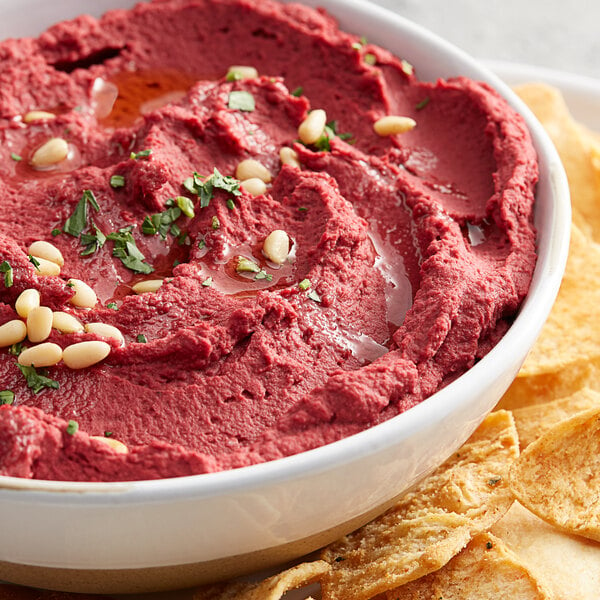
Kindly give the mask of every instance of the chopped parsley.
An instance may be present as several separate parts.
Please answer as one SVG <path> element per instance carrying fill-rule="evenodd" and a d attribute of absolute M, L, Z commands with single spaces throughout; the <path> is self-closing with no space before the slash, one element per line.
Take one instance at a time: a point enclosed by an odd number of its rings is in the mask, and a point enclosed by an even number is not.
<path fill-rule="evenodd" d="M 316 302 L 319 303 L 321 302 L 321 298 L 319 294 L 313 289 L 312 289 L 307 293 L 307 297 Z"/>
<path fill-rule="evenodd" d="M 79 427 L 79 425 L 77 421 L 73 420 L 69 420 L 66 429 L 66 433 L 69 435 L 73 435 L 78 431 Z"/>
<path fill-rule="evenodd" d="M 307 278 L 306 278 L 299 282 L 298 286 L 301 291 L 305 291 L 309 289 L 311 287 L 311 283 L 309 279 Z"/>
<path fill-rule="evenodd" d="M 364 59 L 365 63 L 372 66 L 376 64 L 376 56 L 371 53 L 367 53 L 364 55 Z"/>
<path fill-rule="evenodd" d="M 250 92 L 241 90 L 242 91 L 232 91 L 229 93 L 228 104 L 228 109 L 237 110 L 245 112 L 251 112 L 255 110 L 255 101 L 254 97 Z"/>
<path fill-rule="evenodd" d="M 36 270 L 40 271 L 40 262 L 34 256 L 30 255 L 28 255 L 28 259 L 33 265 L 36 269 Z"/>
<path fill-rule="evenodd" d="M 23 342 L 18 342 L 12 345 L 11 345 L 9 349 L 9 353 L 14 356 L 19 356 L 22 351 Z"/>
<path fill-rule="evenodd" d="M 51 233 L 52 236 L 55 237 L 61 234 L 62 232 L 63 231 L 59 228 L 56 228 L 52 230 Z"/>
<path fill-rule="evenodd" d="M 97 213 L 99 210 L 99 206 L 95 197 L 92 191 L 88 189 L 83 192 L 82 197 L 75 208 L 74 212 L 66 221 L 63 227 L 64 232 L 77 238 L 83 231 L 86 228 L 88 220 L 88 203 L 92 206 Z"/>
<path fill-rule="evenodd" d="M 303 206 L 298 208 L 298 211 L 303 212 L 307 212 L 308 210 L 308 208 Z"/>
<path fill-rule="evenodd" d="M 335 137 L 337 137 L 343 140 L 350 140 L 354 136 L 350 133 L 337 133 L 338 122 L 334 120 L 327 123 L 325 127 L 324 132 L 318 140 L 314 144 L 317 149 L 321 151 L 331 151 L 330 141 Z"/>
<path fill-rule="evenodd" d="M 486 544 L 486 548 L 489 550 L 493 548 L 493 543 L 490 541 L 489 540 Z"/>
<path fill-rule="evenodd" d="M 137 160 L 141 158 L 148 158 L 152 155 L 153 151 L 150 149 L 146 149 L 139 152 L 131 152 L 130 157 L 130 159 L 135 160 Z"/>
<path fill-rule="evenodd" d="M 429 103 L 430 101 L 430 97 L 425 97 L 425 98 L 416 104 L 415 108 L 417 111 L 421 110 L 426 107 Z"/>
<path fill-rule="evenodd" d="M 13 283 L 13 271 L 12 267 L 9 262 L 5 260 L 0 265 L 0 273 L 4 274 L 4 284 L 6 288 L 12 287 Z"/>
<path fill-rule="evenodd" d="M 109 437 L 113 436 L 113 432 L 111 431 L 105 431 L 104 434 L 105 437 Z"/>
<path fill-rule="evenodd" d="M 206 243 L 204 239 L 200 239 L 197 244 L 198 249 L 203 249 L 206 247 Z"/>
<path fill-rule="evenodd" d="M 107 238 L 101 230 L 92 221 L 92 227 L 93 231 L 81 234 L 81 244 L 85 246 L 84 250 L 79 254 L 82 256 L 88 256 L 93 254 L 99 250 L 105 243 Z"/>
<path fill-rule="evenodd" d="M 236 205 L 235 204 L 234 200 L 231 198 L 229 198 L 226 202 L 228 209 L 233 210 L 234 210 Z"/>
<path fill-rule="evenodd" d="M 149 274 L 155 270 L 148 263 L 144 262 L 145 257 L 137 247 L 131 232 L 132 227 L 130 226 L 108 234 L 107 239 L 113 241 L 114 245 L 112 254 L 121 260 L 125 267 L 137 273 Z"/>
<path fill-rule="evenodd" d="M 58 389 L 60 384 L 56 381 L 46 377 L 46 371 L 42 370 L 39 374 L 34 366 L 28 366 L 17 364 L 17 366 L 25 378 L 28 386 L 35 394 L 39 393 L 45 388 Z"/>
<path fill-rule="evenodd" d="M 218 218 L 219 217 L 215 215 L 212 217 L 211 224 L 211 228 L 214 230 L 218 230 L 220 227 L 220 222 Z"/>
<path fill-rule="evenodd" d="M 496 478 L 493 478 L 488 480 L 488 482 L 487 482 L 490 487 L 494 487 L 503 479 L 500 477 Z"/>
<path fill-rule="evenodd" d="M 298 97 L 302 96 L 303 92 L 304 91 L 302 86 L 299 86 L 295 88 L 291 93 L 292 96 Z"/>
<path fill-rule="evenodd" d="M 13 152 L 11 152 L 10 156 L 12 160 L 18 162 L 22 160 L 22 157 L 19 155 Z"/>
<path fill-rule="evenodd" d="M 219 189 L 227 192 L 235 196 L 240 196 L 242 193 L 240 189 L 240 180 L 234 178 L 230 176 L 225 176 L 220 173 L 216 167 L 210 176 L 204 177 L 195 172 L 192 177 L 188 178 L 183 182 L 183 186 L 191 193 L 200 196 L 200 207 L 203 208 L 207 207 L 214 196 L 214 190 Z"/>
<path fill-rule="evenodd" d="M 186 217 L 193 218 L 195 215 L 193 201 L 186 197 L 182 196 L 177 196 L 175 199 L 177 206 Z"/>
<path fill-rule="evenodd" d="M 108 309 L 114 310 L 118 310 L 118 306 L 117 303 L 113 302 L 111 302 L 106 305 L 107 310 Z"/>
<path fill-rule="evenodd" d="M 404 73 L 409 76 L 413 74 L 414 72 L 414 68 L 412 64 L 407 61 L 403 59 L 401 61 L 401 68 Z"/>
<path fill-rule="evenodd" d="M 182 215 L 182 209 L 174 205 L 174 199 L 167 199 L 167 205 L 168 207 L 165 211 L 148 216 L 146 216 L 142 224 L 142 232 L 146 235 L 154 235 L 159 234 L 164 241 L 168 232 L 175 236 L 179 235 L 182 231 L 175 225 L 175 221 Z"/>
<path fill-rule="evenodd" d="M 273 280 L 273 275 L 268 273 L 263 269 L 264 270 L 261 270 L 257 273 L 256 274 L 254 278 L 256 280 L 265 280 L 269 282 Z"/>
<path fill-rule="evenodd" d="M 261 271 L 259 265 L 251 259 L 243 256 L 238 256 L 236 264 L 236 271 L 239 273 L 246 272 L 250 272 L 257 273 Z"/>
<path fill-rule="evenodd" d="M 137 342 L 142 343 L 147 343 L 147 339 L 145 335 L 143 334 L 138 334 L 136 337 Z"/>
<path fill-rule="evenodd" d="M 125 185 L 125 177 L 121 175 L 112 175 L 110 178 L 110 186 L 115 189 L 124 187 Z"/>
<path fill-rule="evenodd" d="M 209 277 L 203 281 L 201 285 L 205 287 L 209 287 L 212 285 L 213 279 L 212 277 Z"/>
<path fill-rule="evenodd" d="M 15 395 L 13 391 L 11 390 L 0 390 L 0 405 L 9 405 L 13 404 Z"/>

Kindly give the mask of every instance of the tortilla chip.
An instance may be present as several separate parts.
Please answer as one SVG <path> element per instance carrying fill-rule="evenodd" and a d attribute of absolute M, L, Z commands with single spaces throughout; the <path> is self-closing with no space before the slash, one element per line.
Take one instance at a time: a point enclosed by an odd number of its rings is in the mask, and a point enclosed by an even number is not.
<path fill-rule="evenodd" d="M 498 600 L 503 598 L 513 600 L 550 600 L 551 597 L 543 586 L 521 562 L 519 558 L 505 546 L 503 541 L 486 532 L 477 536 L 455 557 L 445 566 L 437 571 L 385 594 L 385 600 L 427 600 L 431 599 L 456 600 Z"/>
<path fill-rule="evenodd" d="M 592 359 L 582 358 L 555 373 L 545 373 L 536 376 L 518 377 L 511 385 L 496 407 L 509 410 L 545 403 L 571 395 L 586 387 L 600 391 L 600 356 Z"/>
<path fill-rule="evenodd" d="M 600 544 L 582 537 L 567 534 L 546 523 L 519 504 L 516 501 L 506 515 L 494 525 L 491 531 L 494 535 L 502 539 L 511 550 L 516 553 L 533 574 L 549 589 L 553 600 L 590 600 L 598 598 L 600 587 Z"/>
<path fill-rule="evenodd" d="M 194 591 L 193 600 L 278 600 L 287 592 L 307 585 L 322 578 L 330 567 L 325 561 L 319 560 L 314 562 L 302 563 L 266 579 L 259 583 L 239 582 L 229 582 L 207 586 Z"/>
<path fill-rule="evenodd" d="M 600 189 L 597 185 L 597 175 L 591 163 L 590 156 L 579 126 L 572 117 L 562 96 L 558 90 L 547 85 L 535 83 L 518 86 L 514 88 L 516 92 L 525 102 L 543 125 L 556 147 L 568 177 L 573 209 L 573 221 L 588 237 L 600 242 Z"/>
<path fill-rule="evenodd" d="M 424 480 L 386 513 L 360 529 L 327 547 L 321 556 L 331 564 L 332 569 L 322 580 L 323 600 L 367 599 L 414 580 L 440 568 L 463 549 L 473 536 L 486 530 L 507 511 L 513 501 L 506 482 L 509 466 L 518 454 L 517 434 L 512 415 L 505 411 L 499 411 L 488 416 L 467 442 L 445 463 Z"/>
<path fill-rule="evenodd" d="M 600 541 L 600 505 L 598 501 L 600 494 L 600 408 L 596 407 L 557 424 L 537 440 L 528 446 L 510 470 L 510 486 L 517 499 L 527 508 L 539 517 L 565 531 Z"/>
<path fill-rule="evenodd" d="M 542 404 L 515 409 L 513 413 L 519 437 L 521 451 L 559 422 L 569 418 L 578 413 L 596 407 L 600 408 L 600 393 L 589 389 L 585 388 L 570 396 Z"/>
<path fill-rule="evenodd" d="M 589 359 L 600 356 L 600 320 L 597 315 L 600 304 L 600 246 L 587 238 L 583 234 L 577 227 L 573 226 L 571 232 L 571 244 L 565 273 L 556 301 L 547 321 L 536 343 L 527 358 L 518 376 L 519 378 L 557 371 L 582 358 Z"/>

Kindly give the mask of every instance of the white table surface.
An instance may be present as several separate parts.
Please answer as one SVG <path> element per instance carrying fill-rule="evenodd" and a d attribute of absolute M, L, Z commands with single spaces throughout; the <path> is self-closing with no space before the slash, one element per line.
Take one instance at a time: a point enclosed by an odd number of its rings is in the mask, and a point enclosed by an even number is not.
<path fill-rule="evenodd" d="M 476 57 L 482 59 L 504 60 L 540 66 L 593 77 L 600 79 L 600 0 L 594 0 L 471 0 L 371 0 L 431 30 Z"/>

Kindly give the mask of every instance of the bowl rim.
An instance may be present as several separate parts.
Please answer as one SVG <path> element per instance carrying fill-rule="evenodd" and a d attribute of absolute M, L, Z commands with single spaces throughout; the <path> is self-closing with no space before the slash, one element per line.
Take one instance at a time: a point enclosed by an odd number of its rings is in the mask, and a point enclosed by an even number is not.
<path fill-rule="evenodd" d="M 19 494 L 19 499 L 63 504 L 67 500 L 72 503 L 123 504 L 149 504 L 183 497 L 204 498 L 220 496 L 242 490 L 251 491 L 265 486 L 335 469 L 359 458 L 375 454 L 395 443 L 409 432 L 426 424 L 431 425 L 432 414 L 440 422 L 467 402 L 456 390 L 474 384 L 493 361 L 495 370 L 502 371 L 512 363 L 510 347 L 524 337 L 530 347 L 539 333 L 556 297 L 566 262 L 570 230 L 570 210 L 569 191 L 565 173 L 555 148 L 540 124 L 529 109 L 500 78 L 474 58 L 436 34 L 390 10 L 365 0 L 302 0 L 308 6 L 322 6 L 339 21 L 343 22 L 344 11 L 348 10 L 369 15 L 370 19 L 390 21 L 405 37 L 453 57 L 461 64 L 461 74 L 489 84 L 524 118 L 533 138 L 540 165 L 547 164 L 551 189 L 555 200 L 551 208 L 551 223 L 546 241 L 548 249 L 543 261 L 538 257 L 530 289 L 513 323 L 496 345 L 476 364 L 454 381 L 410 409 L 382 423 L 327 445 L 267 462 L 224 471 L 172 478 L 119 482 L 80 482 L 39 480 L 0 476 L 0 499 L 6 493 Z"/>

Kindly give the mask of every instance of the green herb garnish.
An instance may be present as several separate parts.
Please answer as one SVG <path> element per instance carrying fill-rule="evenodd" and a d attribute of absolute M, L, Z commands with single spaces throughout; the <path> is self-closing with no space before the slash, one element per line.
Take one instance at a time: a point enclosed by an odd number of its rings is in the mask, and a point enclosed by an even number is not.
<path fill-rule="evenodd" d="M 205 287 L 209 287 L 212 285 L 213 279 L 212 277 L 209 277 L 203 281 L 201 285 Z"/>
<path fill-rule="evenodd" d="M 76 206 L 74 212 L 66 221 L 63 227 L 64 232 L 77 238 L 83 231 L 86 228 L 88 220 L 88 202 L 97 213 L 99 210 L 99 206 L 95 197 L 92 191 L 88 189 L 89 190 L 84 190 L 82 197 Z"/>
<path fill-rule="evenodd" d="M 125 177 L 121 175 L 112 175 L 110 178 L 110 186 L 115 189 L 124 187 L 125 185 Z"/>
<path fill-rule="evenodd" d="M 309 279 L 306 278 L 299 282 L 298 286 L 301 291 L 305 291 L 309 289 L 311 287 L 311 283 Z"/>
<path fill-rule="evenodd" d="M 181 216 L 182 210 L 177 206 L 170 206 L 165 211 L 150 216 L 146 216 L 142 224 L 142 232 L 146 235 L 154 235 L 159 234 L 163 240 L 166 240 L 167 233 L 170 232 L 175 236 L 179 234 L 181 230 L 174 229 L 176 220 Z"/>
<path fill-rule="evenodd" d="M 103 247 L 107 239 L 103 232 L 92 222 L 92 226 L 93 232 L 83 233 L 81 235 L 81 244 L 85 246 L 84 250 L 79 254 L 82 256 L 88 256 L 93 254 Z"/>
<path fill-rule="evenodd" d="M 147 339 L 145 335 L 143 334 L 138 334 L 136 337 L 137 342 L 142 343 L 147 343 Z"/>
<path fill-rule="evenodd" d="M 370 53 L 366 53 L 363 58 L 364 58 L 365 63 L 372 66 L 376 64 L 376 57 L 374 54 Z"/>
<path fill-rule="evenodd" d="M 62 230 L 58 228 L 56 228 L 51 231 L 52 238 L 53 237 L 55 237 L 61 234 L 62 232 Z"/>
<path fill-rule="evenodd" d="M 417 111 L 421 110 L 426 107 L 429 103 L 430 101 L 430 97 L 426 97 L 418 103 L 416 104 L 415 108 Z"/>
<path fill-rule="evenodd" d="M 228 104 L 228 108 L 234 110 L 238 110 L 246 112 L 251 112 L 255 110 L 255 101 L 254 97 L 250 92 L 241 90 L 243 91 L 232 91 L 229 93 Z"/>
<path fill-rule="evenodd" d="M 117 303 L 113 302 L 111 302 L 106 305 L 107 310 L 108 309 L 114 310 L 118 310 L 118 306 Z"/>
<path fill-rule="evenodd" d="M 302 86 L 299 86 L 295 88 L 291 93 L 292 96 L 298 97 L 302 96 L 303 92 L 304 91 Z"/>
<path fill-rule="evenodd" d="M 207 177 L 201 176 L 195 172 L 192 177 L 188 178 L 183 182 L 183 186 L 191 193 L 200 196 L 200 207 L 203 208 L 207 207 L 214 195 L 214 189 L 220 189 L 229 193 L 235 196 L 240 196 L 242 193 L 240 189 L 240 181 L 230 176 L 223 176 L 215 166 L 213 173 Z"/>
<path fill-rule="evenodd" d="M 235 203 L 233 199 L 229 198 L 226 202 L 228 209 L 233 210 L 235 209 Z"/>
<path fill-rule="evenodd" d="M 4 284 L 6 288 L 12 287 L 13 283 L 13 271 L 12 267 L 9 262 L 5 260 L 0 265 L 0 273 L 4 273 Z"/>
<path fill-rule="evenodd" d="M 23 343 L 21 342 L 14 343 L 16 344 L 11 345 L 9 349 L 9 353 L 14 356 L 19 356 L 22 350 Z"/>
<path fill-rule="evenodd" d="M 69 435 L 73 435 L 78 431 L 79 427 L 79 425 L 77 421 L 73 420 L 69 420 L 66 429 L 66 433 Z"/>
<path fill-rule="evenodd" d="M 152 149 L 147 149 L 136 153 L 137 152 L 131 152 L 130 155 L 130 159 L 137 160 L 141 158 L 149 158 L 152 154 L 153 153 Z"/>
<path fill-rule="evenodd" d="M 131 233 L 132 226 L 130 226 L 108 234 L 107 239 L 113 241 L 114 245 L 112 254 L 121 260 L 125 267 L 135 272 L 147 274 L 151 273 L 155 270 L 148 263 L 144 262 L 145 256 L 139 250 Z"/>
<path fill-rule="evenodd" d="M 22 157 L 19 155 L 13 152 L 11 152 L 10 156 L 12 160 L 18 162 L 22 160 Z"/>
<path fill-rule="evenodd" d="M 0 405 L 9 405 L 13 404 L 15 395 L 13 391 L 11 390 L 0 390 Z"/>
<path fill-rule="evenodd" d="M 44 388 L 59 389 L 59 383 L 45 376 L 46 371 L 42 370 L 39 374 L 34 366 L 28 366 L 17 364 L 18 367 L 25 378 L 28 386 L 35 394 L 40 393 Z"/>
<path fill-rule="evenodd" d="M 273 280 L 273 275 L 268 273 L 263 269 L 258 272 L 254 277 L 255 280 L 265 280 L 269 282 Z"/>
<path fill-rule="evenodd" d="M 250 272 L 257 273 L 261 270 L 258 264 L 251 259 L 243 256 L 237 256 L 236 269 L 237 273 L 246 272 Z"/>
<path fill-rule="evenodd" d="M 36 270 L 40 271 L 40 262 L 34 256 L 30 255 L 28 255 L 28 259 L 33 265 L 36 269 Z"/>
<path fill-rule="evenodd" d="M 218 230 L 220 227 L 220 222 L 217 216 L 215 214 L 212 218 L 211 223 L 211 228 L 214 230 Z"/>

